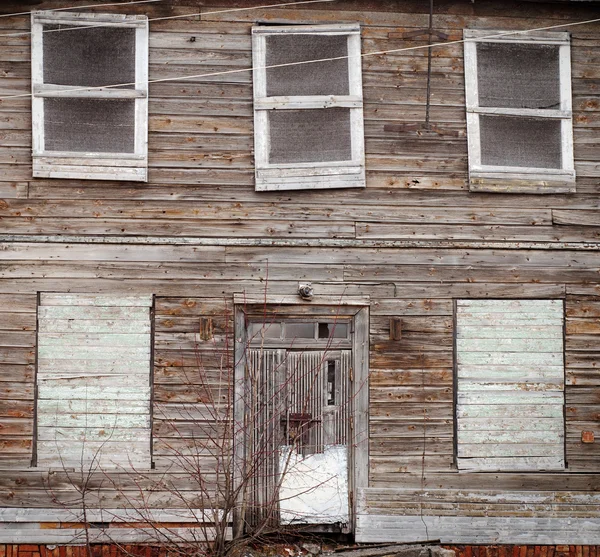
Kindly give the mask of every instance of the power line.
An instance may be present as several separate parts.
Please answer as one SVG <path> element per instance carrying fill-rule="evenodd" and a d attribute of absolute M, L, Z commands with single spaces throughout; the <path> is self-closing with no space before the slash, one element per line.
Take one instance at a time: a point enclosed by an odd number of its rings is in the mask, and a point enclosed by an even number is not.
<path fill-rule="evenodd" d="M 252 72 L 259 69 L 263 70 L 325 62 L 390 54 L 417 50 L 465 43 L 466 39 L 457 40 L 410 47 L 368 52 L 356 56 L 351 55 L 277 64 L 255 68 L 244 68 L 197 74 L 148 80 L 148 84 L 195 79 L 248 72 Z M 477 37 L 477 41 L 534 32 L 542 31 L 579 25 L 583 25 L 600 22 L 600 18 L 595 19 L 522 30 L 503 32 Z M 53 93 L 60 92 L 66 92 L 88 91 L 129 86 L 136 86 L 134 82 L 101 86 L 74 88 L 53 91 Z M 25 98 L 32 97 L 31 93 L 0 97 L 0 101 L 15 98 Z M 330 0 L 310 0 L 314 1 L 332 1 Z"/>
<path fill-rule="evenodd" d="M 282 7 L 296 5 L 318 3 L 333 2 L 337 0 L 302 0 L 292 2 L 241 8 L 233 8 L 210 12 L 200 12 L 188 14 L 150 18 L 146 21 L 151 22 L 185 18 L 234 12 Z M 44 29 L 42 33 L 60 32 L 87 29 L 101 27 L 110 27 L 112 23 L 99 23 L 101 22 L 88 25 L 79 25 L 68 27 L 64 27 L 53 29 Z M 33 33 L 30 31 L 23 32 L 0 34 L 0 37 L 11 37 L 28 36 Z M 150 2 L 159 1 L 161 0 L 140 0 Z"/>
<path fill-rule="evenodd" d="M 144 3 L 149 3 L 162 1 L 164 0 L 134 0 L 126 2 L 114 2 L 102 4 L 98 4 L 79 6 L 73 6 L 43 10 L 49 12 L 79 9 L 94 8 L 98 7 L 121 6 Z M 5 14 L 0 14 L 0 18 L 12 17 L 29 15 L 34 12 L 29 11 L 27 12 L 21 12 Z"/>

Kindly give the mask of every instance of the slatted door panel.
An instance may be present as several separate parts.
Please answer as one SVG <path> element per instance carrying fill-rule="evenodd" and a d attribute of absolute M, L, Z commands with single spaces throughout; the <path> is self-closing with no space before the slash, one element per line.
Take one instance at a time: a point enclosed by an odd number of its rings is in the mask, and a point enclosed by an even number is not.
<path fill-rule="evenodd" d="M 348 487 L 348 443 L 351 412 L 350 379 L 351 351 L 304 351 L 288 353 L 288 382 L 286 387 L 288 406 L 285 418 L 288 433 L 285 437 L 286 445 L 282 449 L 279 461 L 280 501 L 280 521 L 285 524 L 349 524 Z"/>
<path fill-rule="evenodd" d="M 350 416 L 349 383 L 350 351 L 302 351 L 304 352 L 288 352 L 288 382 L 286 386 L 287 413 L 286 418 L 289 423 L 289 430 L 300 428 L 293 437 L 288 435 L 287 445 L 294 444 L 302 454 L 321 453 L 327 445 L 346 445 L 348 436 L 347 430 Z"/>
<path fill-rule="evenodd" d="M 286 394 L 283 390 L 286 376 L 286 350 L 250 349 L 248 356 L 248 377 L 246 393 L 246 419 L 249 429 L 247 438 L 249 444 L 246 461 L 247 473 L 251 474 L 250 487 L 250 508 L 246 515 L 246 520 L 254 527 L 265 521 L 276 523 L 278 511 L 276 494 L 277 474 L 277 463 L 280 447 L 283 442 L 281 431 L 282 418 L 285 414 L 285 400 Z"/>
<path fill-rule="evenodd" d="M 37 461 L 40 466 L 112 468 L 122 467 L 150 468 L 150 361 L 151 339 L 150 310 L 152 300 L 150 296 L 104 296 L 61 294 L 42 294 L 38 311 L 39 331 L 38 338 Z"/>
<path fill-rule="evenodd" d="M 247 518 L 253 526 L 264 520 L 280 521 L 286 523 L 348 523 L 348 441 L 351 410 L 350 381 L 351 351 L 334 351 L 314 350 L 296 351 L 257 349 L 250 351 L 246 411 L 247 418 L 253 427 L 248 439 L 251 445 L 249 465 L 254 472 L 251 489 L 252 497 L 251 510 Z"/>
<path fill-rule="evenodd" d="M 560 470 L 564 468 L 564 417 L 563 301 L 559 300 L 458 300 L 457 305 L 457 456 L 458 468 L 462 470 Z"/>

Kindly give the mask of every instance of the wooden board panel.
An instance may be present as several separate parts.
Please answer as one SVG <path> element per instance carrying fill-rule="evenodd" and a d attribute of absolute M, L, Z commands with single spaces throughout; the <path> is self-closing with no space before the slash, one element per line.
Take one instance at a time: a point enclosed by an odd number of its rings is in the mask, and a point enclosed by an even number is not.
<path fill-rule="evenodd" d="M 39 319 L 37 391 L 38 397 L 37 418 L 37 463 L 42 466 L 97 466 L 101 468 L 120 466 L 138 466 L 142 469 L 150 467 L 150 318 L 151 296 L 120 296 L 60 294 L 40 295 Z M 121 407 L 130 407 L 130 411 L 120 414 Z M 100 321 L 88 331 L 86 325 L 95 324 L 95 318 Z"/>
<path fill-rule="evenodd" d="M 564 430 L 563 413 L 564 395 L 563 332 L 563 300 L 457 300 L 456 351 L 457 373 L 457 462 L 459 470 L 529 470 L 562 469 L 564 465 Z M 527 398 L 534 393 L 538 404 L 551 409 L 551 416 L 541 419 L 533 419 L 520 411 L 520 404 L 531 405 Z M 486 418 L 475 417 L 480 406 L 486 406 Z M 477 406 L 473 413 L 469 410 L 471 405 Z"/>

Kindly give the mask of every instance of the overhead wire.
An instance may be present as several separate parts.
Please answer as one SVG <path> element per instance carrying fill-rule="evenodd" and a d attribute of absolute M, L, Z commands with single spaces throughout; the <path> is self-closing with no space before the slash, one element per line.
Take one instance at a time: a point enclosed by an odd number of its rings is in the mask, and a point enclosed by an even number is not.
<path fill-rule="evenodd" d="M 333 2 L 337 0 L 301 0 L 289 2 L 259 6 L 244 7 L 242 8 L 231 8 L 210 12 L 200 12 L 150 18 L 146 21 L 151 22 L 178 19 L 234 12 L 274 8 L 306 4 Z M 45 33 L 51 33 L 87 29 L 99 27 L 109 27 L 115 24 L 108 22 L 99 22 L 94 24 L 84 25 L 77 25 L 69 27 L 62 27 L 54 29 L 46 29 L 41 32 Z M 32 31 L 25 31 L 21 32 L 0 34 L 0 37 L 14 37 L 31 35 Z M 148 1 L 161 1 L 159 0 L 145 0 Z"/>
<path fill-rule="evenodd" d="M 395 49 L 373 51 L 356 55 L 339 56 L 295 62 L 282 63 L 258 67 L 241 68 L 221 71 L 162 78 L 148 80 L 147 84 L 170 82 L 211 77 L 263 70 L 273 69 L 284 67 L 296 66 L 333 61 L 383 55 L 460 44 L 464 43 L 467 39 L 455 40 Z M 521 30 L 503 32 L 477 37 L 477 41 L 498 38 L 520 34 L 536 32 L 600 22 L 600 18 Z M 69 93 L 81 91 L 90 91 L 120 87 L 135 86 L 136 82 L 129 82 L 99 86 L 75 88 L 71 87 L 63 90 L 54 90 L 53 93 L 62 92 Z M 0 100 L 31 97 L 32 93 L 25 93 L 0 97 Z M 309 0 L 313 1 L 333 1 L 331 0 Z"/>

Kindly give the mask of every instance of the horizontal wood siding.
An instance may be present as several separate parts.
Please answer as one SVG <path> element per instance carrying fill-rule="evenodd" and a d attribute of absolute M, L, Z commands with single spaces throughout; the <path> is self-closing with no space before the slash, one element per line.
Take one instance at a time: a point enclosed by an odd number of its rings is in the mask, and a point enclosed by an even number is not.
<path fill-rule="evenodd" d="M 429 26 L 428 3 L 411 0 L 397 4 L 371 0 L 259 9 L 245 0 L 224 5 L 168 0 L 149 4 L 98 7 L 90 11 L 182 18 L 150 20 L 150 80 L 175 79 L 150 84 L 148 183 L 32 178 L 29 17 L 0 17 L 0 422 L 0 507 L 11 510 L 57 509 L 46 520 L 30 514 L 30 523 L 56 522 L 66 508 L 115 509 L 130 507 L 172 510 L 218 506 L 215 489 L 224 477 L 217 455 L 230 455 L 233 298 L 298 300 L 298 283 L 312 282 L 316 300 L 327 300 L 332 317 L 348 295 L 369 298 L 369 442 L 355 448 L 369 458 L 369 487 L 354 497 L 359 500 L 358 539 L 367 542 L 440 538 L 451 543 L 575 543 L 598 543 L 600 473 L 600 342 L 600 185 L 599 23 L 562 28 L 572 34 L 572 83 L 576 193 L 535 195 L 468 192 L 466 128 L 462 44 L 449 44 L 432 48 L 429 127 L 425 125 L 428 78 L 427 35 L 413 35 Z M 455 464 L 454 303 L 458 299 L 557 300 L 565 304 L 565 470 L 551 472 L 459 472 Z M 362 63 L 365 129 L 366 187 L 324 191 L 256 192 L 254 186 L 251 27 L 256 24 L 360 24 L 362 53 L 394 49 L 389 55 L 364 56 Z M 85 481 L 68 469 L 29 468 L 34 456 L 36 354 L 51 347 L 36 343 L 36 334 L 53 342 L 67 334 L 77 340 L 77 353 L 147 354 L 146 346 L 94 346 L 106 333 L 133 341 L 154 332 L 152 418 L 139 400 L 131 399 L 117 421 L 152 425 L 152 455 L 156 468 L 134 476 L 118 469 L 92 473 Z M 433 26 L 451 41 L 462 39 L 463 29 L 530 29 L 598 18 L 596 9 L 582 2 L 563 4 L 500 2 L 436 2 Z M 53 305 L 53 321 L 35 315 L 39 292 L 69 292 L 69 305 L 80 298 L 155 296 L 155 317 L 151 323 L 133 306 L 124 320 L 118 306 L 77 306 L 92 319 L 70 321 L 65 306 Z M 541 412 L 555 420 L 559 406 L 521 404 L 523 416 Z M 117 405 L 103 400 L 93 427 L 104 427 L 103 412 L 114 414 Z M 3 2 L 2 13 L 23 12 L 23 2 Z M 531 330 L 521 348 L 534 350 L 539 340 Z M 70 414 L 80 415 L 83 405 L 73 400 L 64 403 Z M 42 0 L 35 9 L 65 7 L 53 0 Z M 5 536 L 17 518 L 0 516 Z M 84 421 L 77 416 L 70 429 L 80 431 Z"/>
<path fill-rule="evenodd" d="M 34 422 L 36 319 L 37 296 L 34 291 L 26 294 L 14 294 L 10 293 L 0 294 L 0 467 L 17 467 L 26 468 L 30 465 L 32 458 Z"/>

